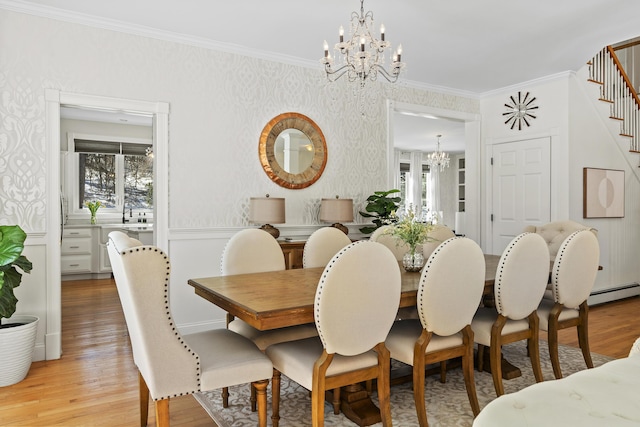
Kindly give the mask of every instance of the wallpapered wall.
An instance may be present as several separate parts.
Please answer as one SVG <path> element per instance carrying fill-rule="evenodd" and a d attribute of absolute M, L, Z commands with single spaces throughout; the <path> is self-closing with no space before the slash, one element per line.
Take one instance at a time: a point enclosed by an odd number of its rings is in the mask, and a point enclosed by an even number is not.
<path fill-rule="evenodd" d="M 477 100 L 399 86 L 381 94 L 363 118 L 355 100 L 339 86 L 325 86 L 321 71 L 156 39 L 95 28 L 0 9 L 0 188 L 0 223 L 21 223 L 27 232 L 46 232 L 45 211 L 46 150 L 50 148 L 45 140 L 44 88 L 52 88 L 67 92 L 152 101 L 164 101 L 170 103 L 169 146 L 169 223 L 171 228 L 200 228 L 247 225 L 248 197 L 268 194 L 287 198 L 287 224 L 315 224 L 320 198 L 337 196 L 354 198 L 357 210 L 371 192 L 386 188 L 386 97 L 406 102 L 471 113 L 480 112 Z M 287 190 L 274 185 L 261 169 L 257 153 L 258 139 L 263 126 L 272 118 L 285 111 L 296 111 L 311 117 L 324 131 L 328 147 L 328 164 L 322 177 L 315 185 L 303 190 Z"/>

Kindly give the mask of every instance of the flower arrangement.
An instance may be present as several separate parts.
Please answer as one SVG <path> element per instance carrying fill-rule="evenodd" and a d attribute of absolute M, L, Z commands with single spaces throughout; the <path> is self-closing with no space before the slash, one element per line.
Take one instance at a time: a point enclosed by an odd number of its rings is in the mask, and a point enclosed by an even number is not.
<path fill-rule="evenodd" d="M 429 236 L 429 233 L 433 230 L 434 226 L 432 223 L 422 222 L 417 218 L 415 212 L 411 209 L 409 209 L 406 215 L 399 221 L 389 228 L 386 233 L 403 241 L 410 247 L 410 251 L 412 255 L 415 253 L 417 246 L 432 240 Z"/>
<path fill-rule="evenodd" d="M 94 202 L 89 201 L 85 201 L 85 206 L 90 210 L 91 216 L 91 224 L 95 224 L 96 222 L 96 215 L 97 211 L 102 205 L 100 201 L 92 201 Z"/>

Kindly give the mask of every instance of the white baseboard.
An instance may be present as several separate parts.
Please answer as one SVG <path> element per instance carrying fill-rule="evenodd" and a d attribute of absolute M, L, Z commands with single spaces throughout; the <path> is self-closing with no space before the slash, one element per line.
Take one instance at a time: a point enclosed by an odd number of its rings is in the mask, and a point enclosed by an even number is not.
<path fill-rule="evenodd" d="M 640 284 L 636 283 L 630 283 L 632 284 L 622 285 L 614 288 L 592 292 L 588 300 L 589 306 L 608 302 L 630 297 L 640 295 Z"/>
<path fill-rule="evenodd" d="M 226 319 L 222 320 L 217 320 L 205 322 L 178 325 L 179 332 L 184 335 L 189 334 L 201 332 L 209 330 L 220 329 L 226 329 Z"/>

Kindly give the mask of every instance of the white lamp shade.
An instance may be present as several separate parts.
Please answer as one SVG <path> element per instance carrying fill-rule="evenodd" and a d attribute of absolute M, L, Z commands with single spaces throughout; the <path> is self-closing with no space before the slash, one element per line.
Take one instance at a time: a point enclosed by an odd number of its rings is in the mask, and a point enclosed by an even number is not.
<path fill-rule="evenodd" d="M 327 222 L 353 222 L 353 199 L 343 199 L 335 198 L 333 199 L 322 199 L 321 202 L 319 217 L 320 221 Z"/>
<path fill-rule="evenodd" d="M 250 198 L 250 202 L 249 221 L 258 224 L 280 224 L 285 223 L 285 198 L 261 197 L 263 198 Z"/>

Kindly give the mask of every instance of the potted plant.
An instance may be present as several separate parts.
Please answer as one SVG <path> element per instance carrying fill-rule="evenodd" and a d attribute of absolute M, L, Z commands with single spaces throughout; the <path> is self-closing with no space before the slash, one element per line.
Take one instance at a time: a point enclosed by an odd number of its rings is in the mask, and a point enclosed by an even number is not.
<path fill-rule="evenodd" d="M 26 234 L 19 225 L 0 225 L 0 232 L 0 370 L 0 387 L 14 384 L 25 378 L 31 365 L 35 343 L 38 318 L 34 316 L 14 316 L 16 309 L 17 299 L 14 294 L 14 289 L 20 285 L 22 277 L 20 270 L 25 273 L 30 273 L 33 264 L 22 254 L 26 238 Z"/>
<path fill-rule="evenodd" d="M 409 209 L 406 215 L 398 222 L 394 224 L 389 230 L 384 233 L 393 236 L 406 243 L 410 249 L 403 257 L 402 262 L 406 271 L 420 271 L 424 265 L 425 260 L 421 250 L 417 250 L 418 246 L 433 240 L 428 234 L 432 231 L 434 227 L 433 223 L 420 221 L 413 210 Z"/>
<path fill-rule="evenodd" d="M 365 200 L 369 203 L 365 208 L 365 212 L 359 211 L 360 215 L 366 218 L 373 218 L 374 226 L 367 226 L 360 228 L 360 231 L 365 234 L 369 234 L 383 225 L 395 223 L 397 220 L 396 212 L 398 209 L 401 199 L 400 197 L 389 197 L 389 195 L 401 192 L 397 189 L 394 189 L 386 191 L 376 191 Z"/>

